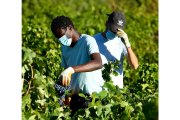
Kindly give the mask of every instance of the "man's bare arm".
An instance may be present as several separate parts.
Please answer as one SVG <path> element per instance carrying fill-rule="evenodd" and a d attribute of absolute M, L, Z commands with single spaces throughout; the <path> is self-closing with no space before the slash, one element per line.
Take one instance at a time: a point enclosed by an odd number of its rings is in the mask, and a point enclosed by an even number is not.
<path fill-rule="evenodd" d="M 129 63 L 133 69 L 137 69 L 139 65 L 138 62 L 138 60 L 136 56 L 130 46 L 128 49 L 127 47 L 127 51 L 128 53 L 127 58 Z"/>
<path fill-rule="evenodd" d="M 94 53 L 90 55 L 91 59 L 91 61 L 87 62 L 87 63 L 76 66 L 72 66 L 72 68 L 73 68 L 75 72 L 88 72 L 93 71 L 99 69 L 103 68 L 102 67 L 102 61 L 99 53 Z"/>

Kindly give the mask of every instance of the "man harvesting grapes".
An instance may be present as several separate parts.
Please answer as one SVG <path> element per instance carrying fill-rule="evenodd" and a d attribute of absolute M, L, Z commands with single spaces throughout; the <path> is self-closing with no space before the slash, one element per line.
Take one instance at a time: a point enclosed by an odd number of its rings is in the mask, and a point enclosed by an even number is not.
<path fill-rule="evenodd" d="M 72 111 L 72 115 L 73 114 L 80 108 L 86 108 L 87 106 L 86 100 L 85 100 L 77 94 L 81 92 L 88 95 L 92 94 L 92 92 L 99 92 L 102 90 L 103 80 L 101 70 L 102 66 L 102 62 L 97 44 L 94 38 L 86 34 L 82 34 L 77 31 L 69 17 L 63 16 L 56 16 L 58 17 L 54 18 L 51 24 L 51 29 L 56 38 L 58 38 L 58 41 L 62 44 L 61 48 L 62 56 L 62 63 L 61 65 L 66 69 L 61 73 L 60 77 L 62 80 L 61 84 L 64 86 L 68 86 L 70 83 L 70 89 L 72 90 L 72 94 L 70 103 L 70 107 Z"/>
<path fill-rule="evenodd" d="M 125 56 L 128 60 L 129 64 L 133 67 L 131 68 L 137 69 L 138 67 L 138 60 L 132 49 L 127 35 L 124 31 L 125 22 L 125 17 L 121 12 L 117 12 L 115 11 L 110 14 L 106 14 L 108 15 L 108 18 L 106 22 L 106 28 L 104 32 L 94 35 L 94 37 L 96 40 L 99 47 L 99 51 L 100 51 L 103 64 L 105 64 L 109 62 L 110 61 L 116 61 L 116 60 L 120 61 L 119 67 L 120 68 L 115 71 L 119 74 L 116 76 L 112 75 L 112 74 L 110 75 L 114 84 L 115 85 L 120 86 L 118 87 L 123 88 L 123 60 Z"/>

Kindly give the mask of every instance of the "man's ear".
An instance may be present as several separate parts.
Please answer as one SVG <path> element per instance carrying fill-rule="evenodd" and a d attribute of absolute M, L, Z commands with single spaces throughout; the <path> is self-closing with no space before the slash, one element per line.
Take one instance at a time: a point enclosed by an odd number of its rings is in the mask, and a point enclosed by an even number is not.
<path fill-rule="evenodd" d="M 55 34 L 54 32 L 55 37 L 59 38 L 60 36 L 60 32 L 61 34 L 60 30 L 61 31 L 58 27 L 58 29 L 56 29 Z"/>

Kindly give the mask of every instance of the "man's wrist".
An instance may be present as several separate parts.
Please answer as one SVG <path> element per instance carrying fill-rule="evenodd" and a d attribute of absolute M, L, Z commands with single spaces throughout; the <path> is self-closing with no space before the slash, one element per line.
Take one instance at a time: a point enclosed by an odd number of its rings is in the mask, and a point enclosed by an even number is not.
<path fill-rule="evenodd" d="M 127 49 L 128 48 L 132 47 L 131 46 L 129 42 L 127 43 L 126 44 Z"/>
<path fill-rule="evenodd" d="M 75 73 L 75 71 L 73 67 L 71 67 L 67 68 L 72 72 L 70 73 Z"/>

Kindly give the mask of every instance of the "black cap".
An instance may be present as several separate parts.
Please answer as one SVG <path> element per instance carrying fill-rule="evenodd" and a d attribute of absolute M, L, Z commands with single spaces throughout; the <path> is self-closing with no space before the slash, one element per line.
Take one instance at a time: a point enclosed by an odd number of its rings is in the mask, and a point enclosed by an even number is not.
<path fill-rule="evenodd" d="M 120 12 L 115 11 L 110 14 L 106 14 L 109 16 L 107 22 L 109 24 L 110 28 L 113 32 L 117 32 L 118 27 L 119 28 L 124 29 L 125 23 L 126 23 L 125 16 Z"/>

